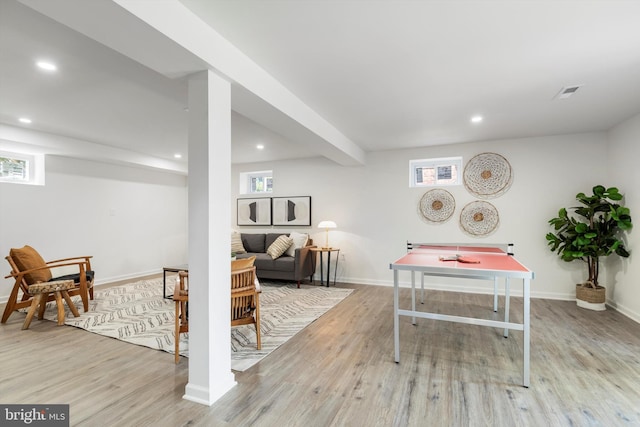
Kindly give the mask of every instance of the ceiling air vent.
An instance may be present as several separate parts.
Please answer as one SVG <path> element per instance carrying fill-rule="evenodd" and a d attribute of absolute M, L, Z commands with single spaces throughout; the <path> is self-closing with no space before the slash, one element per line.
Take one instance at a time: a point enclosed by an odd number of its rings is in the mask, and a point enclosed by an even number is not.
<path fill-rule="evenodd" d="M 573 85 L 575 86 L 571 86 L 563 87 L 560 91 L 555 97 L 555 99 L 564 99 L 568 98 L 577 92 L 578 90 L 581 86 L 579 85 Z"/>

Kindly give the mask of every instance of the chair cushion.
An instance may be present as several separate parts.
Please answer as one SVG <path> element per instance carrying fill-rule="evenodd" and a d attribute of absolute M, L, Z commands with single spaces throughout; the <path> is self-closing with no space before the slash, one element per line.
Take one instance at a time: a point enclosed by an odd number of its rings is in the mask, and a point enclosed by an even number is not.
<path fill-rule="evenodd" d="M 243 246 L 247 252 L 254 253 L 264 253 L 266 248 L 265 245 L 265 233 L 241 233 Z"/>
<path fill-rule="evenodd" d="M 252 256 L 248 258 L 239 259 L 231 261 L 231 271 L 241 270 L 244 269 L 249 268 L 254 266 L 254 262 L 256 258 L 256 256 Z"/>
<path fill-rule="evenodd" d="M 276 259 L 283 255 L 292 244 L 293 240 L 289 237 L 285 235 L 281 235 L 269 246 L 266 252 L 270 255 L 272 259 Z"/>
<path fill-rule="evenodd" d="M 34 295 L 40 293 L 46 293 L 74 289 L 75 286 L 72 280 L 64 280 L 60 281 L 53 281 L 45 283 L 37 283 L 28 286 L 29 294 Z"/>
<path fill-rule="evenodd" d="M 74 274 L 69 274 L 57 277 L 50 279 L 50 281 L 71 280 L 75 283 L 79 283 L 80 281 L 80 276 L 79 272 Z M 86 271 L 86 278 L 88 285 L 92 284 L 94 279 L 94 271 Z"/>
<path fill-rule="evenodd" d="M 32 269 L 46 266 L 46 262 L 44 260 L 36 250 L 30 246 L 26 245 L 22 248 L 18 249 L 12 248 L 10 251 L 10 256 L 20 271 L 24 271 Z M 39 282 L 47 282 L 51 280 L 52 276 L 50 269 L 43 269 L 41 270 L 26 274 L 24 277 L 28 285 L 29 284 L 33 284 Z"/>

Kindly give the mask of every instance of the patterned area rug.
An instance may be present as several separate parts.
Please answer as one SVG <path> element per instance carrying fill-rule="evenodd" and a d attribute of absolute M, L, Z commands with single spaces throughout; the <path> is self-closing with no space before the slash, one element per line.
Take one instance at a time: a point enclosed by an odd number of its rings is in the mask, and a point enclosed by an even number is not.
<path fill-rule="evenodd" d="M 72 297 L 81 315 L 76 319 L 66 307 L 65 323 L 98 334 L 174 354 L 174 301 L 162 298 L 162 279 L 152 279 L 95 291 L 95 299 L 90 302 L 90 311 L 85 313 L 79 296 Z M 231 337 L 231 365 L 233 370 L 244 371 L 259 361 L 351 294 L 352 289 L 329 288 L 318 286 L 301 285 L 299 290 L 295 284 L 261 281 L 262 291 L 260 298 L 262 349 L 256 350 L 255 329 L 253 325 L 240 326 L 232 328 Z M 49 320 L 57 320 L 55 302 L 49 302 L 44 317 Z M 188 334 L 181 334 L 180 354 L 188 357 Z"/>

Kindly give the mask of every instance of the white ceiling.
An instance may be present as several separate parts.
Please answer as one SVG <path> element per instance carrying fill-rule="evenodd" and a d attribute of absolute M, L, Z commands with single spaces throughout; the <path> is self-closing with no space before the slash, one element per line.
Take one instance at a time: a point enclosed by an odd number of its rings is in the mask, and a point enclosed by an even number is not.
<path fill-rule="evenodd" d="M 387 0 L 369 1 L 179 0 L 363 150 L 369 151 L 507 138 L 606 130 L 640 111 L 640 1 L 409 1 Z M 13 0 L 0 0 L 0 124 L 28 127 L 17 122 L 19 115 L 33 118 L 30 128 L 166 159 L 178 152 L 187 154 L 186 80 L 178 73 L 162 75 Z M 312 145 L 292 141 L 236 113 L 232 117 L 233 162 L 240 163 L 255 161 L 318 156 Z M 49 58 L 59 64 L 58 72 L 49 75 L 33 67 L 36 59 Z M 573 97 L 565 100 L 553 99 L 563 86 L 583 85 Z M 486 118 L 475 126 L 468 120 L 477 113 Z M 254 148 L 259 142 L 266 146 L 261 152 Z M 25 0 L 31 6 L 39 0 Z"/>

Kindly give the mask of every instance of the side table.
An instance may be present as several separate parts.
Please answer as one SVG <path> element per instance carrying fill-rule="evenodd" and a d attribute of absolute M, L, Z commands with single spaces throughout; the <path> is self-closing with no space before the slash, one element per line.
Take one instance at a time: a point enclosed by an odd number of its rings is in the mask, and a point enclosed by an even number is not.
<path fill-rule="evenodd" d="M 163 298 L 166 299 L 172 299 L 174 295 L 167 295 L 166 292 L 166 273 L 168 272 L 172 272 L 177 273 L 180 271 L 187 271 L 187 273 L 189 269 L 188 264 L 184 264 L 182 265 L 166 267 L 163 267 Z"/>
<path fill-rule="evenodd" d="M 337 252 L 334 273 L 334 287 L 336 283 L 337 269 L 339 260 L 339 256 L 340 248 L 322 248 L 318 247 L 309 249 L 312 251 L 320 254 L 320 265 L 321 281 L 321 285 L 325 284 L 324 280 L 323 267 L 323 253 L 327 253 L 327 272 L 326 287 L 329 287 L 330 283 L 330 276 L 331 254 L 333 252 Z"/>

